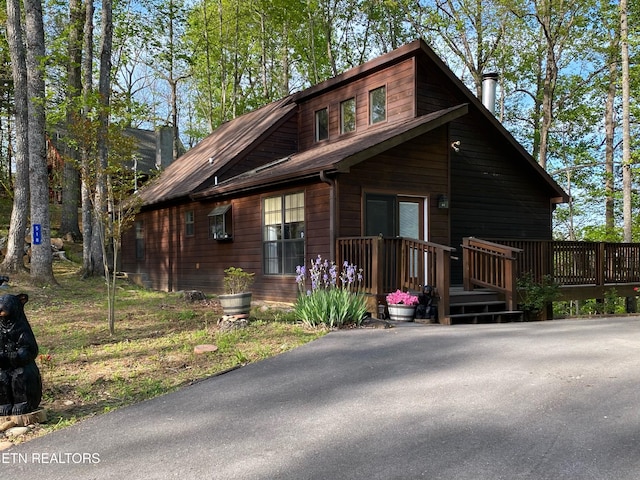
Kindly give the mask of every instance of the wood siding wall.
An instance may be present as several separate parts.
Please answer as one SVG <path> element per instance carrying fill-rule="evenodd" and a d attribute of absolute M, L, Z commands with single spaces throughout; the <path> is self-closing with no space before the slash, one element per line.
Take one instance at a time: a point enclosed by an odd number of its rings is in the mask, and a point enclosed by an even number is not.
<path fill-rule="evenodd" d="M 516 156 L 516 152 L 510 149 L 486 128 L 482 128 L 480 115 L 472 114 L 451 124 L 450 132 L 451 141 L 461 141 L 459 152 L 451 154 L 452 174 L 451 199 L 452 241 L 458 246 L 464 237 L 524 239 L 552 239 L 552 208 L 548 191 L 539 176 L 533 175 L 533 169 Z M 462 270 L 456 266 L 452 272 L 452 282 L 459 283 L 462 279 Z"/>
<path fill-rule="evenodd" d="M 451 232 L 451 246 L 459 251 L 463 237 L 551 239 L 552 231 L 552 209 L 549 197 L 554 195 L 549 188 L 513 147 L 488 124 L 486 118 L 474 108 L 470 108 L 469 114 L 450 124 L 448 145 L 451 158 L 451 192 L 450 196 Z M 417 70 L 417 97 L 418 113 L 422 115 L 449 106 L 467 101 L 460 92 L 454 91 L 445 76 L 438 69 L 429 69 L 424 65 Z M 452 284 L 462 284 L 462 261 L 453 259 L 452 264 Z M 451 142 L 460 141 L 459 151 L 455 152 L 451 147 Z"/>
<path fill-rule="evenodd" d="M 330 142 L 344 139 L 352 133 L 340 135 L 340 102 L 355 97 L 356 101 L 356 131 L 361 131 L 368 128 L 375 128 L 376 125 L 369 125 L 369 92 L 374 89 L 386 85 L 387 103 L 387 119 L 385 123 L 415 117 L 415 91 L 414 58 L 402 62 L 324 94 L 315 97 L 301 104 L 299 119 L 299 145 L 301 151 L 310 148 L 315 142 L 315 112 L 323 108 L 328 108 L 329 118 L 329 139 L 324 141 Z"/>
<path fill-rule="evenodd" d="M 222 294 L 223 270 L 232 265 L 256 273 L 256 280 L 252 288 L 255 298 L 277 301 L 294 301 L 298 290 L 294 276 L 263 276 L 262 257 L 262 198 L 287 192 L 305 191 L 305 256 L 307 260 L 321 254 L 325 258 L 329 258 L 329 186 L 321 182 L 283 191 L 260 194 L 230 200 L 233 220 L 233 241 L 218 241 L 209 238 L 209 213 L 214 207 L 225 203 L 194 202 L 139 213 L 138 220 L 144 221 L 145 249 L 145 258 L 138 262 L 135 257 L 135 228 L 126 231 L 123 242 L 122 271 L 146 275 L 154 289 L 169 291 L 196 289 L 209 294 Z M 185 236 L 185 212 L 194 210 L 195 222 L 195 235 Z"/>
<path fill-rule="evenodd" d="M 446 126 L 427 133 L 400 146 L 391 149 L 351 168 L 350 173 L 341 175 L 338 180 L 339 199 L 338 204 L 339 215 L 337 231 L 337 237 L 363 236 L 363 197 L 366 192 L 401 195 L 429 198 L 428 226 L 429 232 L 429 241 L 449 245 L 449 220 L 448 211 L 437 209 L 438 195 L 443 194 L 448 195 L 448 182 L 449 164 L 447 148 L 448 135 Z"/>

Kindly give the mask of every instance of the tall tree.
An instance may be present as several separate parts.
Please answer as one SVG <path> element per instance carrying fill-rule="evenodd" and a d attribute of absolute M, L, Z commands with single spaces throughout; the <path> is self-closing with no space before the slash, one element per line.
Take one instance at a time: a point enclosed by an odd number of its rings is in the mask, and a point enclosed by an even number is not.
<path fill-rule="evenodd" d="M 631 242 L 633 237 L 632 232 L 632 178 L 631 161 L 630 108 L 630 77 L 629 54 L 629 37 L 627 0 L 620 0 L 620 34 L 622 77 L 622 105 L 623 113 L 622 117 L 623 149 L 622 163 L 623 179 L 623 236 L 625 242 Z"/>
<path fill-rule="evenodd" d="M 556 91 L 561 70 L 571 61 L 572 47 L 581 43 L 577 40 L 584 34 L 581 28 L 589 8 L 588 4 L 584 2 L 568 2 L 564 0 L 534 0 L 530 2 L 516 0 L 511 9 L 517 17 L 523 21 L 521 26 L 525 32 L 527 27 L 532 31 L 538 31 L 540 48 L 538 52 L 536 64 L 537 80 L 531 95 L 535 100 L 536 109 L 534 111 L 536 128 L 533 133 L 534 137 L 534 146 L 533 153 L 542 167 L 546 169 L 549 144 L 549 140 L 555 117 L 556 99 Z"/>
<path fill-rule="evenodd" d="M 95 167 L 96 176 L 95 189 L 93 200 L 93 225 L 91 251 L 93 272 L 85 272 L 85 275 L 90 273 L 94 275 L 108 275 L 108 265 L 109 259 L 104 256 L 105 249 L 106 233 L 105 219 L 107 219 L 108 181 L 107 169 L 108 165 L 108 140 L 111 85 L 111 61 L 113 34 L 112 5 L 111 0 L 102 0 L 101 23 L 100 62 L 98 93 L 99 97 L 98 108 L 98 123 L 96 144 L 97 160 Z"/>
<path fill-rule="evenodd" d="M 80 144 L 81 170 L 81 194 L 82 216 L 83 250 L 83 272 L 85 276 L 93 275 L 95 271 L 93 263 L 94 257 L 92 253 L 93 237 L 93 212 L 92 189 L 93 182 L 92 153 L 92 145 L 86 138 L 86 133 Z M 86 1 L 81 72 L 82 76 L 82 91 L 83 105 L 81 113 L 81 124 L 88 126 L 91 107 L 91 99 L 93 95 L 93 21 L 94 9 L 93 0 L 84 0 Z"/>
<path fill-rule="evenodd" d="M 12 68 L 12 74 L 14 86 L 15 122 L 15 131 L 16 149 L 15 153 L 16 167 L 14 189 L 13 207 L 11 217 L 6 255 L 0 267 L 4 271 L 9 273 L 24 270 L 24 255 L 25 235 L 29 205 L 29 191 L 28 106 L 26 57 L 21 19 L 20 0 L 7 0 L 7 38 L 9 45 Z"/>
<path fill-rule="evenodd" d="M 82 43 L 85 12 L 82 0 L 69 0 L 68 55 L 66 95 L 66 135 L 70 135 L 72 126 L 79 120 L 80 115 L 78 111 L 82 90 L 81 66 L 82 58 Z M 63 170 L 62 208 L 60 231 L 62 235 L 71 234 L 74 239 L 80 238 L 80 234 L 78 208 L 80 204 L 80 190 L 79 153 L 77 147 L 77 141 L 68 138 L 65 147 L 65 160 Z"/>
<path fill-rule="evenodd" d="M 56 282 L 53 275 L 52 260 L 49 203 L 49 186 L 47 164 L 45 132 L 45 82 L 44 78 L 45 40 L 41 0 L 24 0 L 25 16 L 27 83 L 29 122 L 28 130 L 30 181 L 30 206 L 32 229 L 31 264 L 31 278 L 37 282 L 47 283 Z"/>

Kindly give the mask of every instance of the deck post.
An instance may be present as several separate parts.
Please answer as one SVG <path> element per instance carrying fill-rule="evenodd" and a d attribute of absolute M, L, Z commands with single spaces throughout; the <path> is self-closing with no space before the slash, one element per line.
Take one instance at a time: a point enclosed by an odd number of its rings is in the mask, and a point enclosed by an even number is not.
<path fill-rule="evenodd" d="M 473 289 L 470 276 L 471 274 L 471 251 L 468 247 L 470 243 L 469 237 L 465 237 L 462 244 L 463 248 L 462 250 L 463 262 L 463 287 L 464 291 L 469 291 Z"/>
<path fill-rule="evenodd" d="M 439 291 L 438 320 L 440 324 L 447 325 L 451 325 L 450 312 L 450 268 L 451 254 L 449 250 L 445 249 L 437 249 L 436 253 L 438 257 L 436 260 L 436 286 L 442 286 L 438 289 Z"/>
<path fill-rule="evenodd" d="M 506 261 L 504 266 L 505 270 L 505 298 L 506 308 L 509 310 L 516 310 L 517 304 L 517 298 L 518 294 L 517 289 L 517 264 L 515 258 L 512 258 Z"/>
<path fill-rule="evenodd" d="M 382 238 L 379 237 L 372 242 L 372 286 L 371 284 L 372 291 L 371 293 L 376 296 L 382 294 L 383 286 L 383 270 L 382 266 L 383 258 Z"/>

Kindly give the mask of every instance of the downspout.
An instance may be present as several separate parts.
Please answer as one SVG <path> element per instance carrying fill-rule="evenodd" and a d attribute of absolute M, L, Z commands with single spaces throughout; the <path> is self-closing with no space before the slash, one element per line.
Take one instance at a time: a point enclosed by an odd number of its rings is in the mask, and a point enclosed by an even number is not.
<path fill-rule="evenodd" d="M 335 180 L 328 177 L 325 171 L 323 169 L 320 173 L 320 180 L 330 186 L 329 209 L 329 218 L 330 226 L 329 224 L 330 247 L 330 258 L 332 261 L 336 261 L 335 254 L 335 240 L 336 242 L 335 233 Z"/>

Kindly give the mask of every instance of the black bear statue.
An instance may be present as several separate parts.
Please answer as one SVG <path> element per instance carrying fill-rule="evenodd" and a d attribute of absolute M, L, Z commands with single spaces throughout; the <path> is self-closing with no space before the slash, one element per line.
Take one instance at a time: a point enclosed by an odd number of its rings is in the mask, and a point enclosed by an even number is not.
<path fill-rule="evenodd" d="M 42 385 L 40 373 L 35 360 L 38 354 L 38 346 L 33 332 L 24 312 L 24 305 L 28 300 L 28 295 L 24 294 L 15 295 L 5 294 L 0 297 L 0 416 L 21 415 L 35 411 L 38 407 L 42 396 Z"/>

